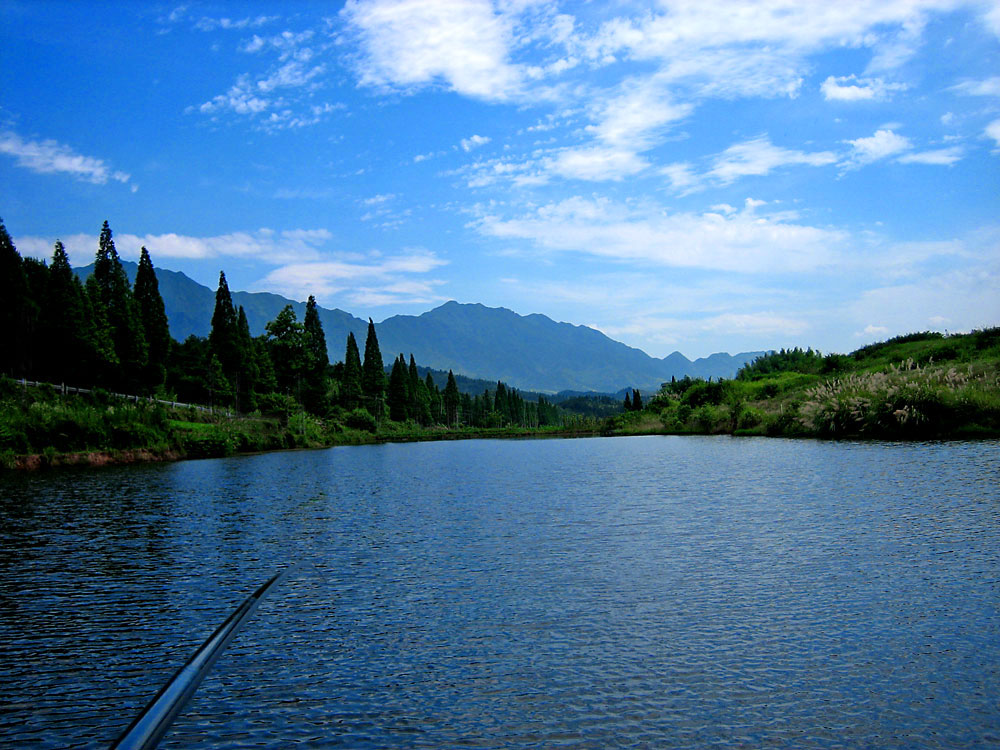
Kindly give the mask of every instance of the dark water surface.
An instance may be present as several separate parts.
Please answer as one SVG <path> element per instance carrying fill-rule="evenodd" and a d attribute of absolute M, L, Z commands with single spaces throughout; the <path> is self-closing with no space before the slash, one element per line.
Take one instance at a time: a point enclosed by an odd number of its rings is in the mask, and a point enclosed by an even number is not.
<path fill-rule="evenodd" d="M 834 443 L 758 439 L 650 437 L 582 440 L 450 442 L 360 447 L 0 478 L 0 746 L 29 748 L 102 747 L 111 742 L 153 694 L 242 600 L 273 573 L 295 562 L 301 566 L 265 600 L 213 669 L 164 742 L 164 747 L 619 747 L 983 748 L 1000 745 L 1000 442 L 940 444 Z"/>

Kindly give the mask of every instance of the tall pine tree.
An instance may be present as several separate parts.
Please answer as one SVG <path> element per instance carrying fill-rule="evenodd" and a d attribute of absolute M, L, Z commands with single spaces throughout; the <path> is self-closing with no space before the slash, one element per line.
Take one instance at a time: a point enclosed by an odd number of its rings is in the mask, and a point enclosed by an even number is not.
<path fill-rule="evenodd" d="M 148 347 L 148 356 L 145 381 L 149 387 L 156 388 L 164 382 L 171 340 L 164 303 L 159 290 L 157 277 L 148 250 L 143 245 L 134 286 L 134 293 L 142 326 Z"/>
<path fill-rule="evenodd" d="M 0 222 L 0 371 L 8 375 L 19 377 L 26 375 L 26 364 L 28 344 L 27 326 L 31 313 L 32 302 L 29 298 L 27 280 L 23 268 L 22 259 L 1 219 Z"/>
<path fill-rule="evenodd" d="M 458 427 L 459 413 L 460 395 L 453 372 L 449 369 L 448 380 L 443 395 L 443 404 L 445 415 L 446 424 L 450 427 Z"/>
<path fill-rule="evenodd" d="M 386 383 L 384 366 L 373 321 L 369 318 L 364 359 L 362 366 L 361 385 L 365 400 L 365 405 L 378 422 L 381 418 L 383 410 L 384 395 Z"/>
<path fill-rule="evenodd" d="M 348 332 L 343 373 L 343 380 L 341 384 L 341 403 L 345 409 L 352 410 L 362 405 L 362 392 L 361 383 L 362 367 L 360 353 L 353 332 Z"/>
<path fill-rule="evenodd" d="M 87 368 L 90 357 L 87 344 L 87 331 L 88 319 L 84 306 L 82 283 L 73 272 L 63 244 L 57 240 L 54 246 L 52 261 L 48 269 L 47 295 L 41 311 L 41 328 L 40 337 L 44 343 L 45 350 L 42 362 L 42 376 L 53 382 L 89 383 Z"/>
<path fill-rule="evenodd" d="M 304 344 L 306 356 L 305 370 L 303 374 L 303 402 L 308 411 L 318 415 L 325 414 L 327 407 L 327 372 L 329 361 L 325 336 L 319 316 L 315 298 L 310 294 L 306 306 L 303 327 Z"/>
<path fill-rule="evenodd" d="M 218 359 L 223 373 L 232 385 L 238 385 L 240 362 L 238 340 L 238 318 L 224 272 L 220 272 L 219 283 L 216 294 L 209 338 L 209 352 Z M 239 391 L 238 387 L 234 390 Z"/>
<path fill-rule="evenodd" d="M 93 273 L 95 296 L 92 302 L 102 306 L 115 352 L 118 368 L 110 383 L 131 392 L 142 390 L 143 374 L 148 359 L 148 350 L 137 305 L 128 278 L 117 253 L 109 225 L 106 220 L 102 227 Z"/>

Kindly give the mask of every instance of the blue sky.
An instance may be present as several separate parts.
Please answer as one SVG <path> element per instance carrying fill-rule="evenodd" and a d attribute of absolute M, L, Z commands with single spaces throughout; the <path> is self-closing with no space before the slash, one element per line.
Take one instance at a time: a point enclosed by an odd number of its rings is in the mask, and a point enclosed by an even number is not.
<path fill-rule="evenodd" d="M 158 267 L 181 270 L 213 289 L 223 268 L 233 290 L 272 291 L 379 320 L 397 313 L 418 314 L 452 298 L 591 326 L 657 357 L 678 350 L 689 356 L 800 345 L 841 352 L 900 333 L 929 329 L 958 331 L 1000 323 L 1000 2 L 944 0 L 864 0 L 822 3 L 783 0 L 554 3 L 525 0 L 360 0 L 344 3 L 97 3 L 6 0 L 0 7 L 0 214 L 22 254 L 47 258 L 60 237 L 77 266 L 92 262 L 102 221 L 109 219 L 121 256 L 134 259 L 144 244 Z"/>

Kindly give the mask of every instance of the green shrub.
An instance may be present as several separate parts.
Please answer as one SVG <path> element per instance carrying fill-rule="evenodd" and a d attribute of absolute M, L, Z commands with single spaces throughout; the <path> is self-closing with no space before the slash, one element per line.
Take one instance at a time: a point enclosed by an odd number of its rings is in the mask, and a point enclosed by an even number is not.
<path fill-rule="evenodd" d="M 345 421 L 348 426 L 355 429 L 371 432 L 375 432 L 377 427 L 375 419 L 367 410 L 360 408 L 356 408 L 348 414 Z"/>

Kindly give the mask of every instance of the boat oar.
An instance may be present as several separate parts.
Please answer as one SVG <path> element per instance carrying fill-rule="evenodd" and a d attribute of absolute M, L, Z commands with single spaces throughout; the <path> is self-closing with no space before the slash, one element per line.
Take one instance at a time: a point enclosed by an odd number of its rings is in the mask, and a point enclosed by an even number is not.
<path fill-rule="evenodd" d="M 111 747 L 112 749 L 133 750 L 155 748 L 174 720 L 194 693 L 207 673 L 245 621 L 249 618 L 263 597 L 286 576 L 290 568 L 274 575 L 245 600 L 199 648 L 160 690 Z"/>

